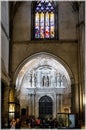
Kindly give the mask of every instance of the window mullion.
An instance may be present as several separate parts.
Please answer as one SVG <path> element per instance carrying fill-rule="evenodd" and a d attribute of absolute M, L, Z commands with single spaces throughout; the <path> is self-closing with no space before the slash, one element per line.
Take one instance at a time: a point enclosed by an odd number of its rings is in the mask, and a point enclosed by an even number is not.
<path fill-rule="evenodd" d="M 49 39 L 50 37 L 50 11 L 49 13 Z"/>
<path fill-rule="evenodd" d="M 40 15 L 40 11 L 39 13 L 39 39 L 40 37 L 40 27 L 41 29 L 40 22 L 40 18 L 41 20 Z"/>
<path fill-rule="evenodd" d="M 45 19 L 46 15 L 46 12 L 44 12 L 44 38 L 46 38 L 46 25 L 45 21 L 46 17 Z"/>

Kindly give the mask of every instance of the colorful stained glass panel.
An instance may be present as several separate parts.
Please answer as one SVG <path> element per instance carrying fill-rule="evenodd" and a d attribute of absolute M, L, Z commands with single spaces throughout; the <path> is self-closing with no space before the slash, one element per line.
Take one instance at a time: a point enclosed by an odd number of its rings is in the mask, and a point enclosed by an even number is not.
<path fill-rule="evenodd" d="M 40 38 L 44 38 L 44 13 L 42 11 L 40 14 Z"/>
<path fill-rule="evenodd" d="M 39 0 L 41 1 L 37 2 L 37 5 L 35 9 L 35 38 L 54 38 L 55 37 L 55 33 L 54 29 L 55 31 L 54 18 L 54 7 L 52 1 L 46 0 Z"/>
<path fill-rule="evenodd" d="M 45 37 L 48 38 L 49 38 L 49 14 L 50 13 L 46 12 L 45 17 Z"/>
<path fill-rule="evenodd" d="M 39 38 L 39 14 L 38 11 L 35 15 L 35 38 Z"/>
<path fill-rule="evenodd" d="M 53 38 L 54 38 L 54 34 L 55 36 L 54 31 L 54 13 L 52 11 L 50 14 L 50 37 Z"/>

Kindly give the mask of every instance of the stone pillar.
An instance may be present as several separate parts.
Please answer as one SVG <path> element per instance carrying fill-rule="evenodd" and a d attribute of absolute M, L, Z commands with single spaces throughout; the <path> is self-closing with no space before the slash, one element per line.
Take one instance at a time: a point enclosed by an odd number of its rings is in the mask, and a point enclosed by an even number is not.
<path fill-rule="evenodd" d="M 31 115 L 35 114 L 34 113 L 34 96 L 33 93 L 31 98 L 32 98 L 31 102 L 32 102 L 31 106 L 32 104 L 31 111 L 32 111 Z"/>
<path fill-rule="evenodd" d="M 34 71 L 32 74 L 32 87 L 36 86 L 34 84 Z"/>
<path fill-rule="evenodd" d="M 32 94 L 30 94 L 30 104 L 31 108 L 30 106 L 31 110 L 31 113 L 30 113 L 32 116 L 32 110 L 33 112 L 32 107 Z"/>
<path fill-rule="evenodd" d="M 34 96 L 33 99 L 34 97 L 33 104 L 33 114 L 35 117 L 35 98 L 36 94 L 32 95 Z"/>
<path fill-rule="evenodd" d="M 54 99 L 53 104 L 53 118 L 56 118 L 56 113 L 57 115 L 56 110 L 56 96 L 54 96 L 55 101 Z"/>
<path fill-rule="evenodd" d="M 39 105 L 38 96 L 36 93 L 35 98 L 35 117 L 37 118 L 39 115 L 39 108 L 38 103 Z"/>
<path fill-rule="evenodd" d="M 28 109 L 29 115 L 31 114 L 31 110 L 30 101 L 30 93 L 28 96 L 28 107 L 29 111 Z"/>
<path fill-rule="evenodd" d="M 40 72 L 38 70 L 37 75 L 37 84 L 38 86 L 36 87 L 40 87 Z"/>
<path fill-rule="evenodd" d="M 63 103 L 62 101 L 63 101 L 62 97 L 63 99 L 63 94 L 61 94 L 61 111 L 62 113 L 62 109 Z"/>
<path fill-rule="evenodd" d="M 59 112 L 61 112 L 62 108 L 62 94 L 59 94 Z"/>
<path fill-rule="evenodd" d="M 59 94 L 56 94 L 56 115 L 59 111 Z"/>
<path fill-rule="evenodd" d="M 32 94 L 32 115 L 35 115 L 35 94 Z"/>
<path fill-rule="evenodd" d="M 32 94 L 27 95 L 29 96 L 29 115 L 32 115 L 32 110 L 33 112 L 32 107 Z"/>

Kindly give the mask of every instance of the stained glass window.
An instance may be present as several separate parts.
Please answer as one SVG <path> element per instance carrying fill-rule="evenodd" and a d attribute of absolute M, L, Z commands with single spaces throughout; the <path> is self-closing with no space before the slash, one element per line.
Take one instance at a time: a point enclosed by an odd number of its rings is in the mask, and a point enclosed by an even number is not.
<path fill-rule="evenodd" d="M 46 38 L 47 39 L 56 37 L 55 36 L 55 10 L 54 3 L 52 1 L 46 0 L 39 0 L 36 5 L 35 8 L 35 38 L 38 39 L 42 39 Z"/>

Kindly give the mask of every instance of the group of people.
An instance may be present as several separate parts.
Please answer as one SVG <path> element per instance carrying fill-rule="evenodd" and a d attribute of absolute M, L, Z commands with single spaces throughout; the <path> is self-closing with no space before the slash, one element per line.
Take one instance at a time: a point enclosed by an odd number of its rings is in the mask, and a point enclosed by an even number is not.
<path fill-rule="evenodd" d="M 10 128 L 13 129 L 20 129 L 21 125 L 20 119 L 18 118 L 14 119 L 14 117 L 10 123 Z"/>
<path fill-rule="evenodd" d="M 26 120 L 26 124 L 29 125 L 29 128 L 57 128 L 58 124 L 57 120 L 56 119 L 48 118 L 41 118 L 37 117 L 39 118 L 34 119 L 36 118 L 27 118 Z"/>
<path fill-rule="evenodd" d="M 58 121 L 57 119 L 47 118 L 41 118 L 37 117 L 39 118 L 31 117 L 29 117 L 24 120 L 21 119 L 21 121 L 19 118 L 13 119 L 12 120 L 10 123 L 10 128 L 13 129 L 28 128 L 46 128 L 51 129 L 61 127 L 63 123 L 62 122 L 64 121 L 60 120 Z"/>

